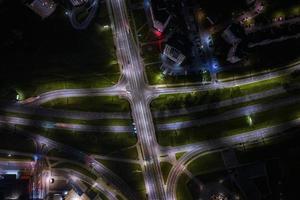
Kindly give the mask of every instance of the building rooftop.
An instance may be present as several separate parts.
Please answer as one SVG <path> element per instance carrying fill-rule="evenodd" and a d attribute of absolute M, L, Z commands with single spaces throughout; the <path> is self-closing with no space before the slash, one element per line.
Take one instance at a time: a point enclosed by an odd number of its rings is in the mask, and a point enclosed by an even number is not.
<path fill-rule="evenodd" d="M 43 18 L 45 18 L 51 15 L 56 9 L 57 4 L 52 0 L 33 0 L 32 2 L 27 4 L 28 7 L 36 13 Z"/>

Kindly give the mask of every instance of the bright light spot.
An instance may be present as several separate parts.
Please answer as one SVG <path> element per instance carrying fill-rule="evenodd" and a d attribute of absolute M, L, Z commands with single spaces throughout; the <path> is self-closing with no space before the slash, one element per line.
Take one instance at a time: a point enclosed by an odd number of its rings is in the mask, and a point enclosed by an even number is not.
<path fill-rule="evenodd" d="M 161 73 L 160 73 L 156 75 L 156 81 L 162 81 L 164 78 L 163 74 Z"/>
<path fill-rule="evenodd" d="M 16 90 L 16 94 L 17 92 L 16 96 L 16 100 L 19 101 L 23 100 L 24 98 L 24 96 L 22 92 L 18 90 Z"/>
<path fill-rule="evenodd" d="M 154 30 L 154 33 L 156 37 L 160 38 L 162 36 L 162 32 L 158 31 L 159 30 Z"/>
<path fill-rule="evenodd" d="M 72 180 L 75 182 L 79 179 L 75 176 L 71 175 L 70 179 L 71 177 L 71 181 Z"/>
<path fill-rule="evenodd" d="M 13 200 L 18 200 L 20 197 L 22 195 L 17 192 L 13 192 L 15 193 L 10 194 L 10 196 L 7 196 L 6 199 Z"/>
<path fill-rule="evenodd" d="M 251 116 L 249 114 L 247 117 L 247 124 L 248 122 L 249 126 L 252 126 L 253 125 L 253 121 Z"/>
<path fill-rule="evenodd" d="M 97 188 L 98 183 L 95 182 L 95 183 L 91 186 L 95 188 L 96 186 Z"/>

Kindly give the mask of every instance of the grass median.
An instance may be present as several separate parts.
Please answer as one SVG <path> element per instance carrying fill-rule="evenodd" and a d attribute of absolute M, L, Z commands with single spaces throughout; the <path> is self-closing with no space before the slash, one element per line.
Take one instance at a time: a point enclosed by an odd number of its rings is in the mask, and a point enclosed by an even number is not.
<path fill-rule="evenodd" d="M 188 187 L 188 183 L 190 180 L 190 178 L 185 174 L 181 174 L 177 184 L 176 191 L 176 199 L 179 200 L 193 200 L 193 198 L 191 192 L 190 192 Z"/>
<path fill-rule="evenodd" d="M 188 170 L 195 176 L 199 175 L 200 174 L 206 173 L 209 171 L 217 169 L 223 169 L 225 168 L 221 153 L 217 152 L 215 153 L 211 153 L 202 155 L 196 159 L 191 162 L 187 167 Z"/>
<path fill-rule="evenodd" d="M 290 93 L 284 93 L 282 94 L 276 95 L 264 98 L 257 100 L 241 103 L 230 105 L 215 109 L 212 108 L 199 112 L 188 113 L 188 114 L 169 117 L 159 118 L 155 118 L 155 123 L 158 124 L 164 124 L 168 123 L 181 122 L 194 120 L 198 120 L 202 118 L 213 117 L 218 115 L 223 114 L 228 111 L 232 111 L 236 109 L 240 109 L 247 106 L 256 105 L 266 105 L 275 101 L 278 102 L 281 100 L 284 100 L 289 98 L 298 97 L 297 95 L 294 95 Z"/>
<path fill-rule="evenodd" d="M 202 92 L 196 92 L 184 94 L 161 95 L 156 99 L 152 101 L 151 105 L 151 109 L 154 111 L 164 110 L 171 109 L 186 108 L 203 104 L 211 103 L 229 99 L 237 97 L 241 97 L 246 95 L 265 91 L 274 88 L 279 87 L 285 85 L 287 81 L 285 76 L 272 79 L 235 87 L 222 89 L 213 90 Z"/>
<path fill-rule="evenodd" d="M 167 162 L 161 162 L 160 164 L 162 173 L 164 180 L 165 184 L 167 181 L 167 179 L 170 171 L 173 165 L 171 163 Z"/>
<path fill-rule="evenodd" d="M 123 163 L 112 161 L 106 161 L 102 160 L 101 163 L 111 170 L 124 180 L 134 192 L 138 195 L 139 199 L 146 199 L 146 192 L 143 175 L 140 165 L 134 164 Z"/>
<path fill-rule="evenodd" d="M 268 127 L 300 118 L 300 108 L 298 103 L 290 105 L 277 108 L 267 111 L 253 114 L 249 116 L 245 115 L 245 116 L 225 121 L 216 122 L 216 123 L 199 126 L 171 131 L 157 131 L 157 136 L 159 144 L 166 146 L 177 146 L 181 145 L 194 143 L 198 142 L 212 139 L 216 139 L 228 136 L 239 134 L 246 132 Z M 251 117 L 251 124 L 249 123 L 249 117 Z"/>
<path fill-rule="evenodd" d="M 130 110 L 130 106 L 128 101 L 117 96 L 96 96 L 94 97 L 77 97 L 65 98 L 61 98 L 47 102 L 43 104 L 42 103 L 42 107 L 57 109 L 74 110 L 82 111 L 99 112 L 129 112 Z"/>
<path fill-rule="evenodd" d="M 133 151 L 128 151 L 128 149 L 136 144 L 137 140 L 135 136 L 131 133 L 85 133 L 73 131 L 67 131 L 57 130 L 43 129 L 31 128 L 33 127 L 16 126 L 23 130 L 29 131 L 33 133 L 47 137 L 51 139 L 60 143 L 65 144 L 79 150 L 83 151 L 87 153 L 104 155 L 108 155 L 112 154 L 117 157 L 127 156 L 134 159 L 136 158 L 136 153 Z"/>

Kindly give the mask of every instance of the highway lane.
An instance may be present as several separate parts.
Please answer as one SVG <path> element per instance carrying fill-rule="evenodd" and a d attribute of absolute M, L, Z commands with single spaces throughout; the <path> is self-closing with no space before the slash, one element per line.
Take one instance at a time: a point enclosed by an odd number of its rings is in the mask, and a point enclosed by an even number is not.
<path fill-rule="evenodd" d="M 61 109 L 57 109 L 45 108 L 33 106 L 29 106 L 18 104 L 0 104 L 0 110 L 8 112 L 25 114 L 32 115 L 37 115 L 49 117 L 61 118 L 70 119 L 87 120 L 110 119 L 131 119 L 130 113 L 122 112 L 95 112 L 73 111 Z M 169 110 L 157 111 L 153 112 L 153 116 L 156 118 L 169 117 L 184 115 L 205 111 L 211 109 L 216 109 L 237 104 L 254 101 L 256 100 L 285 93 L 287 91 L 282 87 L 279 87 L 265 91 L 234 98 L 218 102 L 185 108 L 179 109 L 173 109 Z"/>
<path fill-rule="evenodd" d="M 47 102 L 53 100 L 61 98 L 70 97 L 98 96 L 128 96 L 128 92 L 131 92 L 131 89 L 125 86 L 131 80 L 132 76 L 131 71 L 135 72 L 134 78 L 137 80 L 141 78 L 139 81 L 140 87 L 146 96 L 147 101 L 151 102 L 150 101 L 156 97 L 160 95 L 166 94 L 189 93 L 193 92 L 206 91 L 239 86 L 254 83 L 279 77 L 290 73 L 296 70 L 300 70 L 300 63 L 288 68 L 284 68 L 280 70 L 271 72 L 266 74 L 259 75 L 252 77 L 248 77 L 232 81 L 220 82 L 212 84 L 206 84 L 193 86 L 193 85 L 181 87 L 169 87 L 165 85 L 148 86 L 145 84 L 143 66 L 141 63 L 140 59 L 130 62 L 129 61 L 133 56 L 126 57 L 122 52 L 128 52 L 125 47 L 121 47 L 125 40 L 121 41 L 117 40 L 126 36 L 119 30 L 114 32 L 115 39 L 116 43 L 120 44 L 117 53 L 119 59 L 120 59 L 119 63 L 123 66 L 122 74 L 122 78 L 120 79 L 119 83 L 111 87 L 104 88 L 84 89 L 66 89 L 50 91 L 45 93 L 42 93 L 38 96 L 29 98 L 19 102 L 21 104 L 32 105 L 36 106 Z M 138 64 L 138 67 L 131 69 L 127 66 L 135 65 Z M 131 83 L 138 87 L 138 83 L 139 82 L 135 81 Z M 126 48 L 136 48 L 133 45 Z M 127 33 L 127 27 L 124 31 Z M 113 30 L 115 30 L 115 26 L 113 26 Z M 135 56 L 139 56 L 137 53 Z M 120 34 L 120 36 L 116 35 Z"/>
<path fill-rule="evenodd" d="M 65 130 L 72 131 L 77 131 L 83 133 L 94 132 L 105 133 L 103 132 L 110 133 L 117 133 L 115 134 L 122 133 L 129 133 L 133 131 L 133 128 L 130 126 L 106 126 L 86 125 L 82 124 L 66 123 L 54 122 L 50 121 L 36 120 L 18 117 L 13 117 L 0 115 L 0 123 L 15 125 L 31 126 L 36 127 L 47 129 Z"/>
<path fill-rule="evenodd" d="M 33 105 L 39 105 L 47 102 L 53 100 L 61 98 L 70 97 L 75 97 L 96 96 L 113 96 L 124 95 L 125 91 L 123 86 L 122 84 L 118 84 L 111 87 L 104 88 L 100 88 L 74 89 L 67 89 L 55 90 L 44 93 L 41 94 L 35 97 L 32 97 L 19 102 L 20 104 Z"/>
<path fill-rule="evenodd" d="M 189 152 L 183 155 L 176 163 L 171 169 L 168 177 L 167 182 L 166 192 L 168 200 L 176 200 L 176 187 L 180 176 L 185 170 L 189 163 L 191 162 L 202 154 L 206 152 L 206 153 L 211 152 L 217 150 L 221 150 L 225 148 L 230 147 L 247 144 L 248 143 L 259 143 L 263 142 L 268 139 L 275 137 L 281 136 L 284 132 L 293 127 L 300 127 L 300 119 L 296 119 L 287 123 L 282 124 L 241 134 L 233 136 L 222 138 L 217 140 L 213 140 L 197 144 L 191 145 L 190 147 L 186 146 L 179 151 L 183 151 L 188 150 Z M 175 147 L 174 150 L 170 149 L 164 149 L 165 153 L 171 152 L 176 152 Z M 296 133 L 300 132 L 297 129 L 296 132 L 287 132 L 287 134 Z"/>
<path fill-rule="evenodd" d="M 218 115 L 209 117 L 204 117 L 202 118 L 189 121 L 174 122 L 174 123 L 159 124 L 156 126 L 158 130 L 162 131 L 175 130 L 182 129 L 190 127 L 194 127 L 201 126 L 214 123 L 221 121 L 224 121 L 240 117 L 247 116 L 253 114 L 270 110 L 298 103 L 300 100 L 300 96 L 292 96 L 294 97 L 289 97 L 284 99 L 280 99 L 267 104 L 257 104 L 243 107 L 232 110 L 227 111 Z"/>
<path fill-rule="evenodd" d="M 268 97 L 274 96 L 285 93 L 287 91 L 282 87 L 279 87 L 260 92 L 247 95 L 239 97 L 229 99 L 213 103 L 198 105 L 200 106 L 193 106 L 185 108 L 159 111 L 154 111 L 152 115 L 156 118 L 171 117 L 183 115 L 187 115 L 193 113 L 202 112 L 208 110 L 221 108 L 238 104 L 243 103 L 249 102 L 261 99 Z"/>
<path fill-rule="evenodd" d="M 178 122 L 170 123 L 158 124 L 157 129 L 161 131 L 176 130 L 195 126 L 199 126 L 218 122 L 232 119 L 257 113 L 292 104 L 296 103 L 300 101 L 300 97 L 294 96 L 296 97 L 292 97 L 278 100 L 267 105 L 265 104 L 258 104 L 247 106 L 224 112 L 224 113 L 215 116 L 197 119 L 195 120 Z M 103 126 L 89 125 L 69 123 L 64 123 L 48 121 L 28 119 L 26 118 L 7 116 L 0 116 L 0 122 L 9 124 L 29 126 L 51 129 L 66 130 L 82 132 L 96 132 L 119 133 L 127 133 L 132 132 L 132 126 Z M 133 104 L 133 114 L 138 113 L 138 116 L 134 116 L 138 119 L 142 120 L 146 126 L 149 126 L 149 118 L 151 118 L 151 114 L 147 113 L 148 120 L 143 117 L 144 107 L 148 107 L 148 105 L 139 105 L 136 108 Z M 141 129 L 146 131 L 151 129 L 153 127 L 141 127 Z M 137 112 L 134 112 L 134 108 L 138 110 Z M 156 145 L 155 143 L 152 144 Z"/>
<path fill-rule="evenodd" d="M 130 119 L 131 117 L 129 113 L 103 113 L 89 112 L 73 111 L 53 109 L 49 109 L 32 106 L 18 105 L 13 105 L 10 104 L 6 105 L 2 105 L 1 110 L 8 112 L 20 113 L 25 114 L 35 115 L 36 114 L 42 116 L 62 118 L 71 119 L 88 120 L 107 119 Z M 284 93 L 285 89 L 281 87 L 265 91 L 231 99 L 226 100 L 219 102 L 197 106 L 192 107 L 183 109 L 170 110 L 162 111 L 157 111 L 153 113 L 154 117 L 158 118 L 163 117 L 169 117 L 183 115 L 200 112 L 210 109 L 216 109 L 232 105 L 256 100 L 267 97 Z M 34 121 L 29 119 L 19 118 L 12 118 L 1 116 L 0 115 L 0 119 L 2 118 L 2 122 L 5 122 L 13 124 L 26 125 L 36 125 L 41 127 L 46 126 L 50 128 L 55 128 L 69 130 L 92 131 L 96 131 L 100 129 L 103 131 L 114 132 L 132 132 L 131 128 L 128 126 L 121 126 L 117 128 L 105 127 L 84 126 L 73 124 L 56 123 L 52 122 L 38 121 Z M 3 121 L 3 117 L 6 119 Z"/>
<path fill-rule="evenodd" d="M 205 91 L 220 89 L 226 88 L 230 88 L 238 86 L 241 86 L 258 82 L 272 79 L 285 75 L 289 74 L 295 71 L 296 70 L 300 70 L 300 64 L 295 65 L 295 66 L 272 72 L 266 74 L 258 75 L 254 77 L 250 77 L 226 82 L 217 82 L 213 84 L 201 85 L 197 86 L 175 87 L 163 88 L 161 87 L 151 86 L 152 92 L 152 98 L 164 94 L 172 94 L 187 93 Z"/>
<path fill-rule="evenodd" d="M 21 160 L 23 161 L 13 160 L 0 160 L 0 174 L 5 174 L 5 171 L 8 170 L 17 170 L 32 171 L 33 168 L 35 164 L 34 161 L 27 161 Z"/>
<path fill-rule="evenodd" d="M 114 32 L 115 40 L 118 52 L 119 62 L 123 67 L 122 73 L 127 81 L 127 88 L 128 98 L 131 104 L 133 118 L 135 122 L 137 130 L 137 134 L 141 148 L 144 161 L 143 171 L 148 197 L 150 199 L 161 200 L 165 199 L 165 194 L 163 186 L 163 179 L 157 155 L 157 145 L 155 132 L 151 113 L 145 93 L 146 89 L 147 88 L 143 69 L 143 65 L 138 51 L 130 31 L 130 27 L 127 12 L 126 4 L 124 0 L 110 0 L 108 3 L 112 11 L 114 24 Z"/>

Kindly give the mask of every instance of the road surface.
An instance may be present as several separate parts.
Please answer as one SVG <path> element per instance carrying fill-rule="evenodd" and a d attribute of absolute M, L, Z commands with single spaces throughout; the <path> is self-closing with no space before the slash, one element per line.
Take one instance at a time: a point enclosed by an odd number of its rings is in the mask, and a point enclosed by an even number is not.
<path fill-rule="evenodd" d="M 210 152 L 216 150 L 228 147 L 232 147 L 238 145 L 242 145 L 247 143 L 256 142 L 256 143 L 260 142 L 264 142 L 264 139 L 272 138 L 273 137 L 278 136 L 286 131 L 292 127 L 300 127 L 300 119 L 298 119 L 289 122 L 289 123 L 282 124 L 275 126 L 258 130 L 253 131 L 238 135 L 227 137 L 221 139 L 200 143 L 202 144 L 197 144 L 189 148 L 190 151 L 182 156 L 171 169 L 168 177 L 167 182 L 166 191 L 168 200 L 176 200 L 176 189 L 177 183 L 181 174 L 185 171 L 187 165 L 195 159 L 205 152 Z M 186 147 L 185 150 L 189 150 Z"/>

